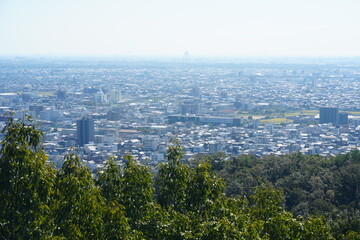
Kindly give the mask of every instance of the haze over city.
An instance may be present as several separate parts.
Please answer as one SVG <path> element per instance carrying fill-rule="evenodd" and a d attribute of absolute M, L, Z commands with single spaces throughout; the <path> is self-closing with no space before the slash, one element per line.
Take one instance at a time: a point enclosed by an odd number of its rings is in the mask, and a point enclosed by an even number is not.
<path fill-rule="evenodd" d="M 263 0 L 245 1 L 225 0 L 221 1 L 207 0 L 176 0 L 172 1 L 160 0 L 129 0 L 119 1 L 111 0 L 95 1 L 91 0 L 63 1 L 33 0 L 0 0 L 0 56 L 35 56 L 39 55 L 66 56 L 87 55 L 97 56 L 101 55 L 122 56 L 182 56 L 186 50 L 194 57 L 208 57 L 281 56 L 360 56 L 360 33 L 357 29 L 360 18 L 359 12 L 360 2 L 355 0 L 306 0 L 302 1 L 288 0 Z"/>
<path fill-rule="evenodd" d="M 208 240 L 217 239 L 304 239 L 349 240 L 360 239 L 360 33 L 360 0 L 99 0 L 0 0 L 0 239 L 160 239 Z"/>

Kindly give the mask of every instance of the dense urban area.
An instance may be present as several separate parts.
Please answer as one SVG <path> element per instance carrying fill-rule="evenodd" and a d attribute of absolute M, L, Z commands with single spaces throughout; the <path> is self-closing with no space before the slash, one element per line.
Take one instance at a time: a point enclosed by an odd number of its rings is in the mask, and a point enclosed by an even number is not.
<path fill-rule="evenodd" d="M 19 58 L 0 59 L 0 122 L 1 132 L 0 165 L 0 235 L 4 239 L 217 239 L 273 239 L 360 240 L 360 104 L 360 64 L 340 62 L 296 63 L 222 63 L 194 61 L 154 61 L 41 58 L 31 59 Z"/>
<path fill-rule="evenodd" d="M 248 154 L 257 156 L 272 155 L 282 155 L 297 151 L 306 154 L 316 154 L 327 156 L 345 153 L 360 147 L 360 66 L 349 63 L 324 63 L 320 64 L 304 63 L 211 63 L 191 61 L 166 62 L 162 61 L 141 61 L 81 59 L 12 58 L 1 60 L 0 75 L 0 102 L 1 128 L 6 125 L 8 112 L 13 112 L 18 119 L 30 114 L 44 133 L 44 145 L 49 158 L 61 167 L 64 156 L 70 148 L 75 148 L 78 155 L 94 170 L 102 166 L 103 162 L 110 157 L 120 158 L 128 153 L 140 162 L 154 165 L 164 160 L 168 142 L 176 137 L 185 152 L 184 159 L 191 159 L 197 154 L 211 154 L 222 152 L 229 156 Z"/>

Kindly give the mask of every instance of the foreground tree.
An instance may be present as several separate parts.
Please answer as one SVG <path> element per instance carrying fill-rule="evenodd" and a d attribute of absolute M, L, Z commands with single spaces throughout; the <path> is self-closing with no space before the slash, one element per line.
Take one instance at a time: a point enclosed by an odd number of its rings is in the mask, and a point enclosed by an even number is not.
<path fill-rule="evenodd" d="M 5 134 L 0 153 L 0 233 L 1 239 L 300 239 L 334 239 L 324 217 L 297 217 L 283 208 L 284 198 L 283 193 L 271 186 L 280 186 L 271 183 L 250 189 L 252 196 L 243 196 L 232 198 L 223 195 L 224 184 L 222 179 L 215 174 L 215 169 L 205 160 L 193 169 L 181 162 L 182 152 L 178 143 L 172 142 L 167 153 L 168 162 L 160 165 L 156 180 L 157 202 L 153 198 L 152 176 L 148 167 L 139 165 L 129 156 L 124 157 L 127 160 L 122 170 L 114 161 L 108 161 L 104 169 L 98 173 L 96 186 L 90 169 L 84 166 L 77 155 L 72 153 L 68 154 L 61 169 L 54 175 L 55 171 L 46 163 L 47 157 L 40 147 L 41 134 L 31 122 L 15 122 L 11 120 L 4 130 Z M 358 152 L 336 160 L 319 158 L 293 162 L 288 158 L 281 164 L 275 160 L 266 164 L 272 165 L 271 171 L 263 167 L 264 161 L 245 156 L 226 161 L 222 170 L 245 171 L 255 179 L 257 171 L 262 173 L 265 180 L 272 179 L 285 188 L 288 182 L 279 180 L 291 177 L 308 183 L 309 191 L 315 190 L 315 196 L 323 196 L 323 183 L 331 184 L 333 178 L 323 178 L 330 173 L 323 170 L 335 162 L 339 187 L 343 184 L 349 184 L 351 188 L 345 188 L 337 198 L 354 207 L 358 206 L 357 195 L 358 180 L 357 176 Z M 359 213 L 350 209 L 342 214 L 335 214 L 330 222 L 335 236 L 339 239 L 359 239 Z M 293 175 L 291 171 L 301 168 L 306 179 Z M 331 195 L 332 186 L 325 193 Z"/>
<path fill-rule="evenodd" d="M 167 156 L 168 162 L 165 163 L 159 166 L 158 176 L 157 177 L 155 183 L 158 189 L 157 197 L 158 201 L 162 207 L 167 208 L 171 207 L 176 210 L 183 211 L 185 206 L 185 202 L 187 197 L 187 191 L 188 183 L 190 175 L 190 168 L 186 165 L 181 163 L 181 158 L 183 157 L 183 153 L 181 148 L 178 142 L 172 141 L 167 151 Z"/>
<path fill-rule="evenodd" d="M 206 161 L 202 162 L 192 171 L 189 183 L 188 182 L 186 201 L 186 206 L 187 210 L 196 211 L 202 214 L 204 214 L 214 209 L 220 207 L 223 196 L 223 192 L 225 186 L 222 179 L 212 172 L 211 171 L 211 165 Z"/>
<path fill-rule="evenodd" d="M 57 175 L 55 199 L 54 203 L 55 223 L 57 227 L 55 233 L 56 236 L 60 236 L 69 239 L 84 239 L 97 238 L 101 236 L 102 224 L 102 211 L 104 208 L 104 203 L 99 191 L 94 185 L 90 170 L 81 164 L 80 159 L 73 153 L 66 156 L 62 167 Z"/>
<path fill-rule="evenodd" d="M 82 165 L 79 158 L 75 154 L 71 153 L 66 156 L 62 167 L 58 173 L 56 184 L 56 190 L 54 204 L 54 216 L 56 228 L 55 235 L 69 239 L 100 239 L 106 237 L 106 239 L 127 239 L 130 232 L 130 228 L 124 215 L 123 207 L 116 202 L 112 202 L 107 206 L 105 200 L 101 195 L 99 189 L 95 186 L 90 169 Z"/>
<path fill-rule="evenodd" d="M 329 240 L 334 239 L 330 231 L 330 226 L 326 223 L 324 218 L 318 217 L 311 217 L 305 218 L 301 217 L 295 218 L 292 213 L 288 212 L 282 207 L 283 195 L 281 191 L 275 189 L 271 186 L 262 185 L 256 188 L 255 193 L 251 198 L 252 200 L 252 206 L 249 210 L 252 217 L 256 219 L 264 222 L 264 227 L 261 234 L 265 237 L 267 236 L 271 239 L 292 239 L 304 239 Z"/>
<path fill-rule="evenodd" d="M 134 229 L 141 230 L 143 225 L 147 224 L 148 215 L 149 215 L 152 208 L 151 204 L 153 200 L 154 189 L 152 185 L 152 175 L 148 167 L 139 165 L 135 162 L 131 156 L 127 155 L 125 158 L 127 161 L 124 168 L 123 180 L 123 187 L 122 189 L 123 193 L 121 202 L 125 207 L 126 211 L 126 215 L 129 219 L 131 225 Z"/>
<path fill-rule="evenodd" d="M 105 164 L 103 169 L 102 170 L 98 172 L 97 176 L 96 183 L 100 188 L 101 193 L 104 198 L 105 198 L 107 202 L 111 202 L 115 201 L 118 203 L 121 201 L 122 197 L 122 186 L 123 182 L 122 173 L 120 168 L 113 159 L 109 159 Z"/>
<path fill-rule="evenodd" d="M 36 129 L 30 118 L 25 120 L 15 121 L 11 117 L 8 123 L 2 131 L 6 135 L 1 143 L 0 158 L 0 197 L 1 201 L 0 208 L 0 235 L 2 239 L 37 239 L 51 235 L 51 226 L 49 202 L 52 191 L 54 176 L 55 171 L 47 163 L 47 157 L 40 145 L 42 137 L 42 132 Z"/>

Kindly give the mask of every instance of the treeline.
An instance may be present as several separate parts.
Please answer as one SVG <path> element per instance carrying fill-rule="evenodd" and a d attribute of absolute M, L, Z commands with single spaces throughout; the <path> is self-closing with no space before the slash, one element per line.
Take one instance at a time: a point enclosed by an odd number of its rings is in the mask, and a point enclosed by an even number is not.
<path fill-rule="evenodd" d="M 305 216 L 316 215 L 326 217 L 327 221 L 331 226 L 333 234 L 339 236 L 350 231 L 360 232 L 360 150 L 354 150 L 348 153 L 338 155 L 334 157 L 325 157 L 317 155 L 305 155 L 298 153 L 294 153 L 282 156 L 266 156 L 258 159 L 254 156 L 242 155 L 230 158 L 222 153 L 217 153 L 213 155 L 198 155 L 194 162 L 200 162 L 206 159 L 211 163 L 213 170 L 223 178 L 226 184 L 225 192 L 227 197 L 233 197 L 244 196 L 249 197 L 255 193 L 257 187 L 265 183 L 284 193 L 284 198 L 283 205 L 285 209 L 291 212 L 296 216 Z"/>
<path fill-rule="evenodd" d="M 158 165 L 156 173 L 152 174 L 149 167 L 137 164 L 130 156 L 126 156 L 124 166 L 119 167 L 114 160 L 108 160 L 103 169 L 94 175 L 73 152 L 66 156 L 62 167 L 57 170 L 47 161 L 47 156 L 40 146 L 42 134 L 31 122 L 11 120 L 4 129 L 5 137 L 1 143 L 0 158 L 0 235 L 2 239 L 305 239 L 360 239 L 360 236 L 356 229 L 356 219 L 352 222 L 331 222 L 329 217 L 312 215 L 316 211 L 310 207 L 305 213 L 294 211 L 299 204 L 296 199 L 290 201 L 289 193 L 303 182 L 293 182 L 288 186 L 289 181 L 279 181 L 293 174 L 292 164 L 290 160 L 288 173 L 282 171 L 283 165 L 276 168 L 276 164 L 284 165 L 278 158 L 272 158 L 268 161 L 247 156 L 241 156 L 227 161 L 219 154 L 206 157 L 198 157 L 195 166 L 181 163 L 182 155 L 181 147 L 174 141 L 167 150 L 167 162 Z M 352 211 L 358 203 L 348 195 L 341 195 L 342 203 L 328 201 L 335 209 Z M 328 159 L 309 159 L 303 156 L 289 155 L 289 159 L 299 159 L 299 164 L 321 166 L 315 169 L 325 169 Z M 339 169 L 348 165 L 345 156 L 343 161 L 337 161 Z M 310 197 L 306 191 L 303 198 L 311 204 Z M 302 174 L 306 178 L 316 171 L 307 170 L 310 175 Z M 334 189 L 334 199 L 338 198 L 336 189 Z M 347 207 L 342 207 L 343 202 Z"/>

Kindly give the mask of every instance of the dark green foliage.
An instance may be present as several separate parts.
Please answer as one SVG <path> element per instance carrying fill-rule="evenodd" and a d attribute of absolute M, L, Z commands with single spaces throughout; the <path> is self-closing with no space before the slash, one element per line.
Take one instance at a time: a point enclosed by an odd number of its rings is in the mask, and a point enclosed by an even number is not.
<path fill-rule="evenodd" d="M 102 218 L 103 226 L 102 231 L 98 239 L 107 239 L 111 240 L 120 239 L 142 239 L 141 237 L 142 233 L 132 230 L 128 223 L 128 219 L 125 216 L 125 211 L 124 207 L 116 202 L 110 202 L 104 207 L 102 214 L 103 214 Z"/>
<path fill-rule="evenodd" d="M 148 167 L 139 165 L 135 163 L 131 156 L 126 156 L 125 158 L 127 161 L 124 168 L 123 183 L 122 194 L 122 198 L 120 201 L 125 207 L 126 215 L 129 219 L 132 226 L 136 229 L 141 230 L 140 226 L 147 223 L 143 221 L 150 212 L 151 210 L 150 204 L 153 200 L 154 189 L 152 185 L 152 176 Z"/>
<path fill-rule="evenodd" d="M 37 239 L 49 235 L 51 231 L 50 218 L 49 220 L 50 213 L 49 204 L 53 189 L 54 175 L 55 171 L 46 163 L 47 157 L 45 153 L 40 146 L 42 135 L 29 120 L 15 122 L 11 117 L 9 122 L 3 130 L 5 136 L 1 143 L 0 160 L 0 197 L 1 201 L 0 208 L 0 234 L 3 239 Z"/>
<path fill-rule="evenodd" d="M 233 196 L 244 195 L 249 196 L 254 193 L 254 188 L 264 182 L 272 183 L 276 187 L 283 190 L 285 195 L 285 204 L 286 208 L 297 214 L 307 215 L 312 214 L 323 214 L 345 205 L 348 207 L 359 208 L 359 188 L 360 184 L 359 179 L 360 170 L 358 149 L 350 153 L 331 158 L 327 158 L 314 155 L 306 156 L 299 153 L 295 153 L 283 156 L 270 156 L 257 159 L 250 156 L 242 156 L 234 157 L 225 162 L 224 168 L 217 172 L 224 178 L 226 185 L 225 193 L 229 196 Z"/>
<path fill-rule="evenodd" d="M 209 210 L 220 202 L 223 196 L 224 184 L 223 180 L 210 171 L 211 165 L 207 162 L 203 162 L 198 165 L 194 170 L 191 175 L 187 188 L 186 207 L 188 210 L 197 211 L 204 213 L 204 211 Z"/>
<path fill-rule="evenodd" d="M 82 165 L 79 158 L 75 154 L 71 153 L 66 157 L 62 167 L 59 171 L 57 176 L 55 197 L 54 202 L 54 216 L 56 228 L 54 234 L 68 239 L 98 239 L 106 235 L 108 239 L 124 239 L 129 234 L 130 228 L 124 215 L 124 208 L 115 201 L 110 201 L 107 206 L 105 200 L 101 195 L 100 191 L 95 185 L 89 168 Z M 112 196 L 115 194 L 108 194 Z"/>
<path fill-rule="evenodd" d="M 68 154 L 61 169 L 56 172 L 46 163 L 47 157 L 40 147 L 41 133 L 31 124 L 10 121 L 4 130 L 6 134 L 2 144 L 0 162 L 1 206 L 0 211 L 1 237 L 5 239 L 204 239 L 325 239 L 360 239 L 359 198 L 360 153 L 357 151 L 331 158 L 316 156 L 307 156 L 297 153 L 279 157 L 271 156 L 260 158 L 249 156 L 239 156 L 228 159 L 224 154 L 198 157 L 191 167 L 182 162 L 182 150 L 177 142 L 172 141 L 167 153 L 168 162 L 160 165 L 154 179 L 149 168 L 138 164 L 130 156 L 126 156 L 124 165 L 121 169 L 114 160 L 109 160 L 96 177 L 96 183 L 90 170 L 82 164 L 81 160 L 73 153 Z M 318 217 L 314 213 L 324 215 Z"/>
<path fill-rule="evenodd" d="M 360 163 L 352 163 L 341 167 L 337 173 L 338 183 L 337 190 L 338 194 L 338 198 L 339 204 L 344 205 L 348 205 L 354 208 L 360 209 Z"/>
<path fill-rule="evenodd" d="M 283 200 L 283 196 L 282 192 L 273 188 L 269 186 L 262 185 L 258 187 L 257 187 L 255 191 L 255 194 L 251 196 L 251 202 L 253 206 L 253 213 L 252 215 L 256 218 L 258 218 L 264 221 L 269 218 L 271 218 L 277 215 L 278 213 L 283 211 L 283 208 L 281 206 Z"/>
<path fill-rule="evenodd" d="M 219 218 L 212 221 L 207 221 L 202 223 L 200 227 L 201 235 L 201 239 L 210 239 L 214 240 L 231 239 L 242 239 L 242 232 L 237 228 L 236 223 L 235 221 L 232 221 L 227 218 L 223 217 L 225 218 Z"/>
<path fill-rule="evenodd" d="M 183 154 L 181 148 L 177 142 L 173 142 L 169 147 L 167 152 L 167 156 L 168 162 L 164 163 L 159 166 L 158 175 L 155 184 L 158 188 L 157 193 L 157 199 L 161 206 L 165 208 L 169 208 L 171 207 L 177 210 L 182 211 L 184 208 L 187 196 L 187 187 L 189 180 L 190 174 L 190 170 L 189 166 L 181 163 L 181 159 Z"/>
<path fill-rule="evenodd" d="M 55 235 L 64 237 L 67 239 L 81 239 L 100 238 L 102 231 L 102 213 L 104 206 L 104 202 L 100 194 L 100 191 L 95 187 L 90 170 L 82 165 L 79 158 L 71 152 L 65 159 L 63 166 L 60 170 L 57 175 L 55 199 L 54 200 L 54 216 L 56 228 Z"/>
<path fill-rule="evenodd" d="M 201 154 L 196 155 L 192 161 L 190 163 L 192 167 L 196 167 L 199 163 L 206 161 L 211 165 L 213 170 L 219 171 L 223 169 L 224 168 L 226 159 L 228 158 L 226 154 L 222 152 L 217 152 L 217 153 L 210 155 L 199 155 Z"/>
<path fill-rule="evenodd" d="M 115 201 L 118 202 L 122 199 L 122 186 L 123 182 L 122 173 L 120 167 L 116 165 L 116 163 L 113 159 L 109 159 L 105 164 L 104 168 L 100 171 L 98 173 L 96 183 L 100 188 L 102 196 L 109 202 Z"/>
<path fill-rule="evenodd" d="M 125 236 L 129 238 L 131 236 L 130 231 L 130 227 L 125 216 L 125 210 L 124 206 L 119 203 L 123 197 L 122 192 L 122 186 L 123 182 L 122 173 L 120 168 L 113 159 L 109 159 L 105 164 L 104 168 L 100 171 L 98 173 L 96 180 L 96 184 L 99 186 L 101 194 L 104 198 L 106 205 L 104 206 L 103 215 L 102 219 L 104 227 L 103 232 L 103 236 L 107 239 L 125 239 Z"/>
<path fill-rule="evenodd" d="M 349 234 L 354 237 L 356 232 L 358 237 L 353 239 L 360 239 L 360 210 L 339 210 L 333 212 L 330 217 L 330 223 L 332 230 L 333 234 L 338 238 L 336 239 L 352 239 L 350 238 L 344 238 Z"/>
<path fill-rule="evenodd" d="M 327 224 L 324 217 L 309 217 L 309 218 L 305 220 L 303 226 L 299 229 L 305 233 L 298 239 L 305 239 L 324 240 L 329 240 L 334 239 L 330 231 L 330 227 L 328 223 Z"/>
<path fill-rule="evenodd" d="M 254 193 L 254 188 L 259 185 L 262 181 L 259 177 L 259 170 L 255 167 L 260 163 L 260 159 L 258 159 L 253 156 L 245 155 L 240 155 L 242 156 L 233 157 L 226 161 L 222 170 L 218 172 L 225 182 L 226 186 L 225 192 L 229 196 L 239 196 L 246 195 L 248 196 Z"/>
<path fill-rule="evenodd" d="M 250 156 L 241 156 L 233 157 L 226 161 L 223 168 L 218 172 L 224 179 L 226 183 L 226 191 L 227 196 L 239 196 L 244 195 L 248 197 L 254 194 L 254 189 L 263 182 L 272 184 L 274 187 L 283 191 L 285 196 L 284 207 L 297 215 L 307 216 L 313 214 L 322 215 L 328 217 L 334 216 L 337 212 L 347 210 L 351 212 L 360 211 L 360 198 L 359 191 L 360 183 L 359 150 L 354 150 L 349 153 L 339 155 L 335 157 L 323 157 L 315 155 L 306 156 L 299 153 L 295 153 L 283 156 L 270 156 L 256 159 Z M 335 235 L 338 236 L 345 236 L 349 232 L 355 233 L 359 231 L 357 227 L 360 223 L 360 221 L 353 218 L 352 222 L 344 223 L 345 228 Z M 336 230 L 336 221 L 343 221 L 338 217 L 332 217 L 335 223 L 331 224 L 332 229 Z"/>

